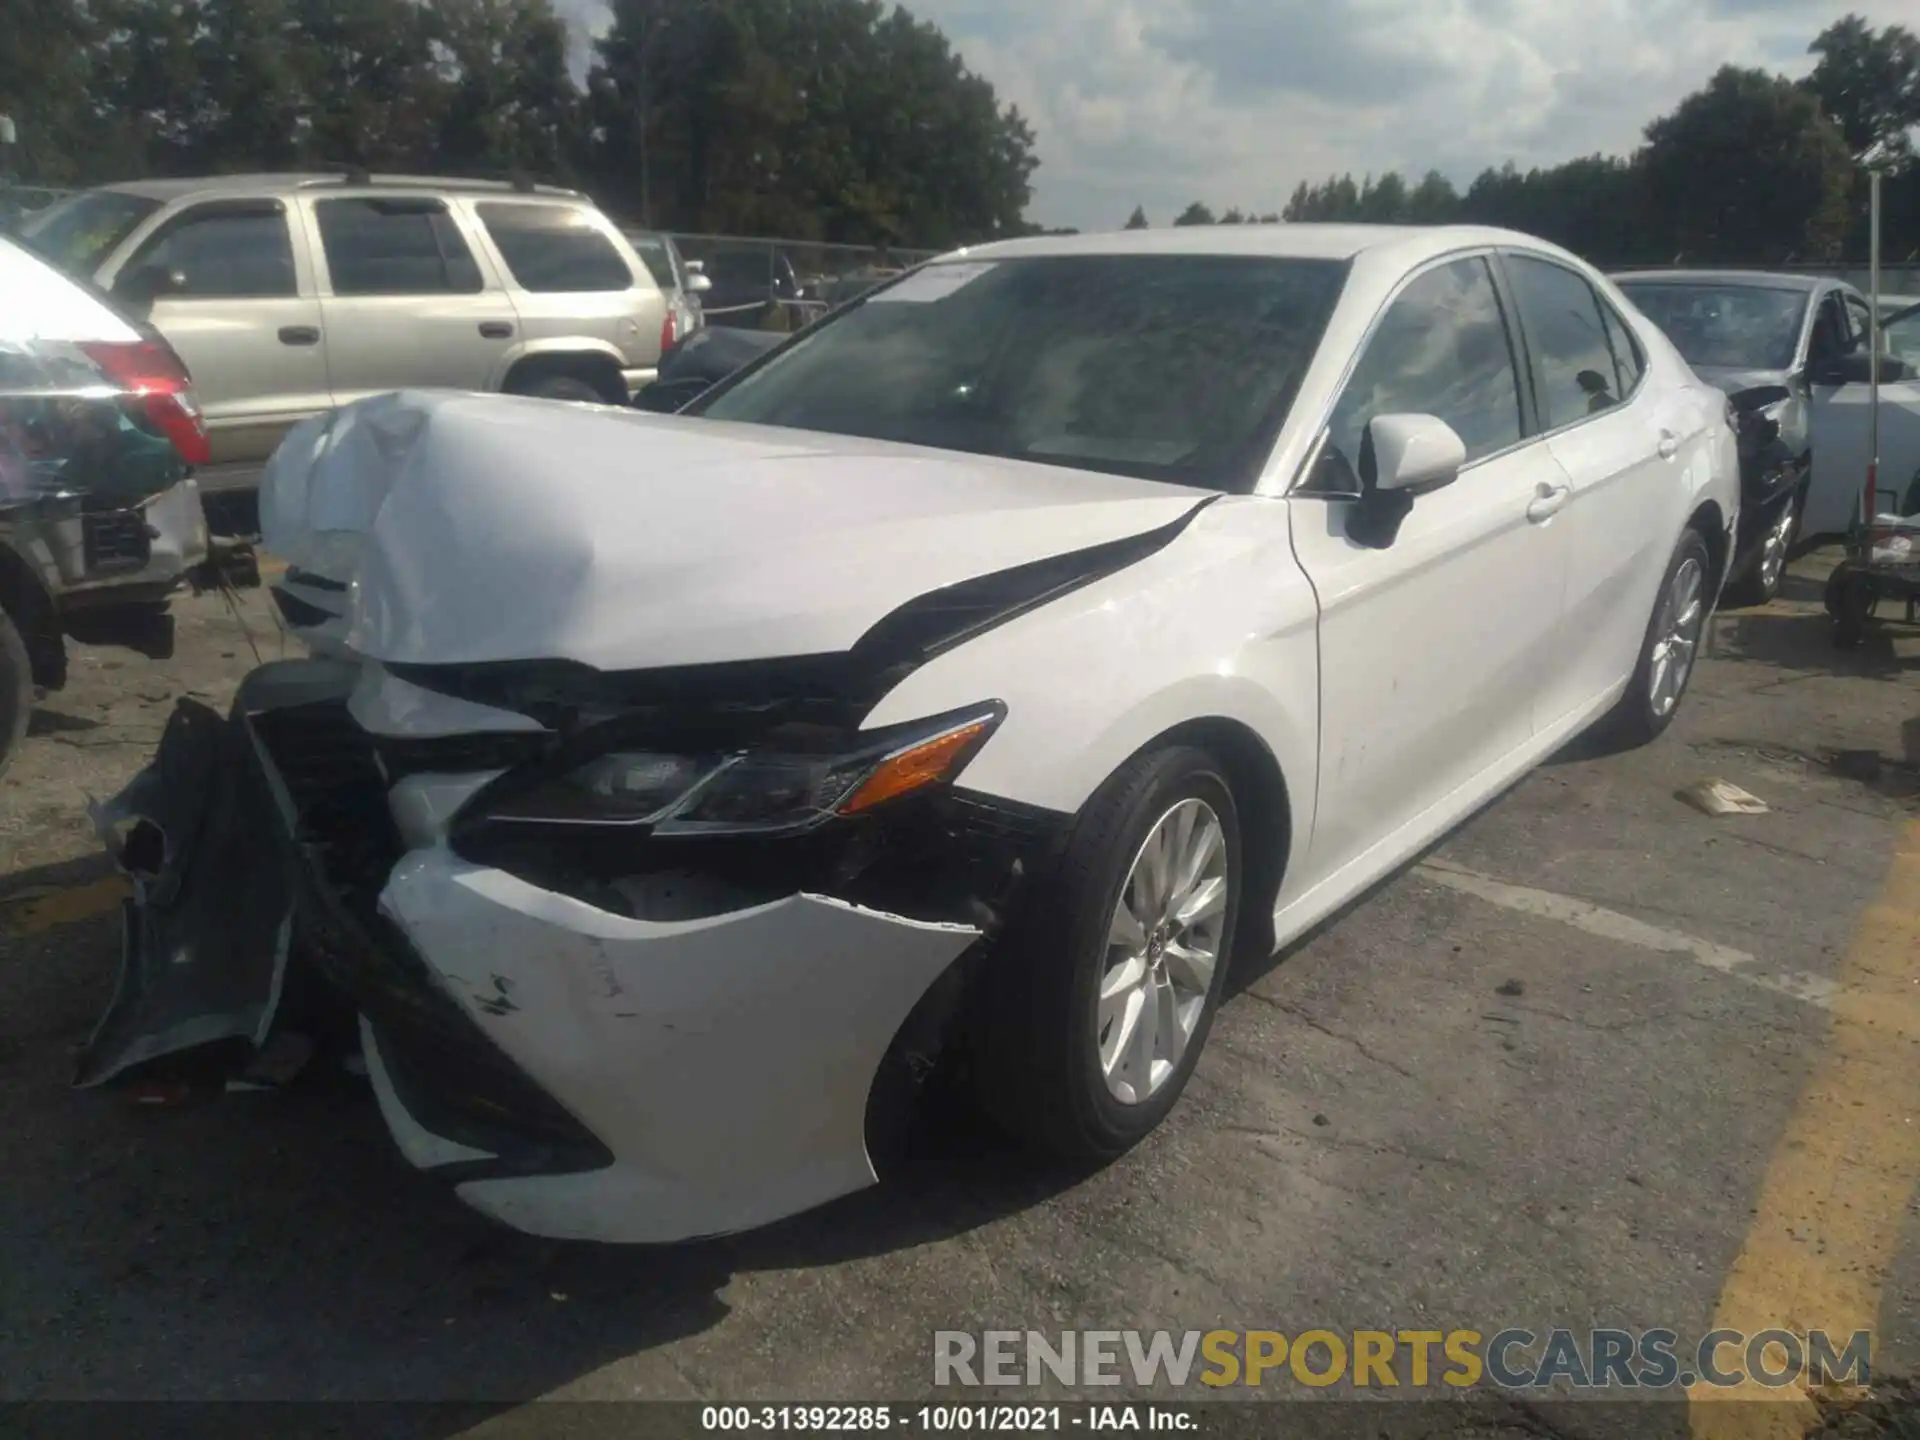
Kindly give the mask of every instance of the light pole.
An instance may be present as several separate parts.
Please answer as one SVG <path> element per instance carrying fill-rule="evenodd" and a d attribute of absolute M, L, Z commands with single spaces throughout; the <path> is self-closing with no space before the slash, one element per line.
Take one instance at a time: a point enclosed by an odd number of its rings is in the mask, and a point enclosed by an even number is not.
<path fill-rule="evenodd" d="M 1867 169 L 1869 182 L 1869 362 L 1868 459 L 1861 517 L 1862 528 L 1871 528 L 1877 502 L 1880 425 L 1880 329 L 1881 210 L 1883 176 L 1900 168 L 1907 158 L 1883 140 L 1860 156 L 1860 163 Z"/>

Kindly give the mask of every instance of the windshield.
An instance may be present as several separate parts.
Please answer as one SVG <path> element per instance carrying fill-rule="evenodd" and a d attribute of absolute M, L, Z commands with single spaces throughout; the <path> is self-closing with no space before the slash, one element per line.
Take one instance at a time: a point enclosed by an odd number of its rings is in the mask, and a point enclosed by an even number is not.
<path fill-rule="evenodd" d="M 999 262 L 950 262 L 926 266 L 838 314 L 691 409 L 709 417 L 880 439 L 1233 491 L 1251 489 L 1315 350 L 1347 274 L 1344 261 L 1206 255 L 1033 257 Z"/>
<path fill-rule="evenodd" d="M 102 190 L 69 197 L 28 218 L 19 234 L 24 243 L 71 275 L 88 276 L 144 220 L 160 207 L 160 201 L 122 192 Z"/>
<path fill-rule="evenodd" d="M 1783 371 L 1794 364 L 1809 292 L 1749 285 L 1622 281 L 1619 288 L 1663 331 L 1692 366 Z"/>

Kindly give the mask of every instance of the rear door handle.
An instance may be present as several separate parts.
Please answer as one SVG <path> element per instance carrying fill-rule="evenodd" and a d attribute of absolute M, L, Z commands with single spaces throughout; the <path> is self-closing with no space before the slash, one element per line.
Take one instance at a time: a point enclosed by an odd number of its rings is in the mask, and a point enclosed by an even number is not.
<path fill-rule="evenodd" d="M 478 328 L 481 337 L 491 339 L 506 339 L 511 337 L 513 333 L 512 324 L 505 322 L 490 321 L 480 323 Z"/>
<path fill-rule="evenodd" d="M 1535 495 L 1528 505 L 1526 513 L 1530 521 L 1543 522 L 1559 512 L 1571 497 L 1571 486 L 1554 486 L 1542 481 L 1536 487 Z"/>
<path fill-rule="evenodd" d="M 287 326 L 279 329 L 278 336 L 281 343 L 291 346 L 310 346 L 318 344 L 321 338 L 321 332 L 318 327 L 308 326 Z"/>
<path fill-rule="evenodd" d="M 1670 431 L 1662 430 L 1660 434 L 1658 445 L 1658 453 L 1662 459 L 1671 459 L 1676 455 L 1678 448 L 1678 438 Z"/>

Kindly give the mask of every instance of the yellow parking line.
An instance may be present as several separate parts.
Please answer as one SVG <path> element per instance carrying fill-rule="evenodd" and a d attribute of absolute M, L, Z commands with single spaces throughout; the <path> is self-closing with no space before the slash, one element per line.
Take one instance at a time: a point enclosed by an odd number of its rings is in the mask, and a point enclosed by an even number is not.
<path fill-rule="evenodd" d="M 1829 1037 L 1770 1160 L 1746 1240 L 1723 1285 L 1713 1326 L 1747 1333 L 1781 1328 L 1802 1337 L 1819 1328 L 1843 1346 L 1848 1335 L 1877 1328 L 1882 1280 L 1899 1247 L 1904 1220 L 1920 1179 L 1920 871 L 1920 821 L 1905 829 L 1879 899 L 1866 911 L 1838 974 Z M 1693 1440 L 1798 1440 L 1819 1422 L 1812 1402 L 1797 1388 L 1770 1390 L 1752 1385 L 1720 1392 L 1695 1387 L 1690 1417 Z M 1703 1401 L 1774 1399 L 1779 1405 L 1725 1407 Z"/>
<path fill-rule="evenodd" d="M 54 928 L 83 921 L 115 909 L 131 891 L 123 875 L 111 875 L 88 883 L 13 901 L 0 898 L 0 934 L 21 937 L 43 933 Z"/>

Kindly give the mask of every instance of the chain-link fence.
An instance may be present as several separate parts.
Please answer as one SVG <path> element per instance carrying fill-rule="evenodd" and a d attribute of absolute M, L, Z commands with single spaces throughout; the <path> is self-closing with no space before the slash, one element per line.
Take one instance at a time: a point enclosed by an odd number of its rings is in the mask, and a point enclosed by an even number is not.
<path fill-rule="evenodd" d="M 864 246 L 788 239 L 668 232 L 688 265 L 704 273 L 711 286 L 700 297 L 708 323 L 787 332 L 801 327 L 820 312 L 843 303 L 893 275 L 938 253 L 930 250 Z M 645 233 L 629 226 L 628 234 Z"/>

